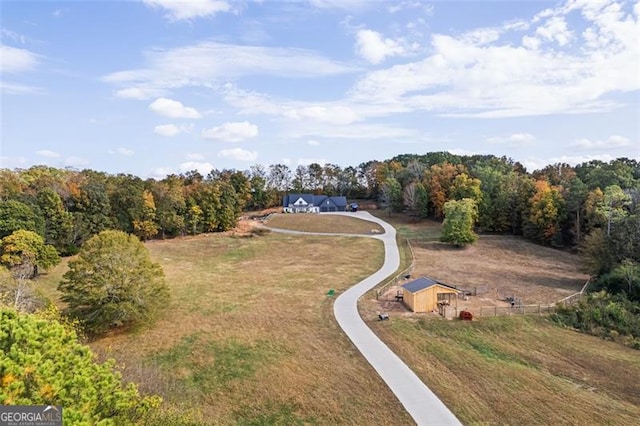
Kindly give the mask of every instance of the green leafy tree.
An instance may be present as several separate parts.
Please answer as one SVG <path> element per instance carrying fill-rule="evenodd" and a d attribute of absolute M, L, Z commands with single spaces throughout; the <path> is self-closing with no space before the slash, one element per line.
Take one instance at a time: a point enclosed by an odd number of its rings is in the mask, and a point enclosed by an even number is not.
<path fill-rule="evenodd" d="M 424 219 L 428 217 L 429 209 L 429 194 L 427 188 L 420 182 L 415 184 L 415 191 L 414 189 L 415 197 L 415 209 L 416 213 L 419 218 Z"/>
<path fill-rule="evenodd" d="M 475 222 L 477 219 L 477 205 L 475 201 L 468 198 L 460 200 L 452 200 L 445 203 L 444 208 L 445 217 L 442 232 L 441 241 L 453 244 L 457 246 L 463 246 L 476 242 L 478 237 L 473 231 Z"/>
<path fill-rule="evenodd" d="M 114 216 L 111 215 L 112 209 L 108 192 L 108 182 L 110 178 L 105 174 L 88 170 L 84 170 L 76 177 L 76 181 L 69 182 L 70 201 L 69 199 L 69 210 L 73 216 L 74 220 L 74 241 L 77 246 L 80 246 L 92 236 L 104 230 L 113 228 L 115 224 Z"/>
<path fill-rule="evenodd" d="M 174 236 L 185 233 L 185 227 L 186 201 L 184 195 L 184 183 L 182 179 L 175 175 L 171 175 L 159 182 L 154 182 L 152 186 L 153 196 L 155 201 L 157 222 L 163 239 L 166 236 Z"/>
<path fill-rule="evenodd" d="M 234 228 L 237 224 L 242 211 L 243 202 L 241 197 L 236 191 L 232 184 L 225 182 L 220 182 L 219 185 L 220 197 L 217 210 L 217 224 L 216 231 L 226 231 Z"/>
<path fill-rule="evenodd" d="M 153 321 L 168 301 L 169 294 L 160 265 L 152 261 L 148 250 L 135 236 L 119 231 L 104 231 L 85 242 L 76 259 L 69 262 L 69 269 L 64 275 L 58 289 L 63 293 L 62 300 L 68 304 L 66 312 L 72 317 L 82 321 L 88 333 L 98 335 L 111 329 L 135 326 Z"/>
<path fill-rule="evenodd" d="M 450 199 L 459 200 L 466 198 L 472 199 L 478 203 L 480 202 L 482 198 L 481 183 L 479 179 L 470 177 L 465 173 L 461 173 L 454 178 L 450 191 Z"/>
<path fill-rule="evenodd" d="M 42 235 L 44 232 L 44 220 L 34 212 L 30 206 L 21 202 L 14 200 L 0 201 L 0 238 L 3 238 L 18 230 L 27 230 L 35 232 Z"/>
<path fill-rule="evenodd" d="M 96 363 L 90 349 L 78 342 L 76 334 L 72 329 L 51 318 L 52 315 L 19 314 L 12 309 L 0 308 L 0 405 L 63 405 L 63 424 L 74 424 L 119 425 L 140 423 L 145 416 L 161 404 L 160 398 L 151 396 L 141 397 L 135 385 L 131 383 L 124 385 L 119 374 L 115 372 L 113 362 Z"/>
<path fill-rule="evenodd" d="M 637 302 L 640 302 L 640 264 L 628 259 L 624 259 L 619 265 L 614 268 L 608 276 L 603 277 L 603 280 L 608 280 L 607 286 L 609 290 L 615 293 L 622 291 L 626 293 L 628 298 Z"/>
<path fill-rule="evenodd" d="M 510 188 L 510 181 L 516 180 L 514 172 L 504 172 L 498 168 L 487 166 L 477 168 L 475 172 L 480 181 L 480 186 L 482 197 L 478 205 L 479 214 L 478 219 L 478 225 L 484 230 L 498 232 L 508 232 L 511 227 L 511 217 L 512 213 L 511 208 L 512 203 L 510 199 L 513 195 L 514 191 Z"/>
<path fill-rule="evenodd" d="M 389 206 L 390 212 L 398 212 L 402 211 L 403 205 L 403 197 L 402 188 L 399 182 L 393 177 L 389 177 L 384 181 L 383 188 L 383 197 L 388 206 Z"/>
<path fill-rule="evenodd" d="M 569 183 L 568 192 L 566 197 L 568 214 L 570 218 L 572 238 L 572 243 L 580 244 L 582 240 L 585 220 L 585 204 L 588 193 L 587 187 L 578 177 L 574 177 Z"/>
<path fill-rule="evenodd" d="M 190 228 L 193 235 L 196 235 L 199 231 L 202 220 L 203 214 L 203 210 L 197 205 L 192 205 L 187 212 L 187 224 Z"/>
<path fill-rule="evenodd" d="M 144 182 L 136 176 L 121 174 L 109 179 L 109 198 L 112 211 L 111 216 L 115 219 L 115 223 L 118 229 L 130 233 L 134 232 L 134 220 L 143 220 L 144 208 Z"/>
<path fill-rule="evenodd" d="M 56 250 L 53 246 L 44 244 L 44 238 L 32 231 L 24 230 L 18 230 L 7 236 L 1 240 L 0 251 L 0 263 L 13 271 L 15 275 L 23 277 L 33 277 L 37 275 L 40 268 L 45 270 L 60 263 L 60 258 Z"/>
<path fill-rule="evenodd" d="M 628 215 L 627 207 L 631 204 L 631 197 L 624 192 L 618 185 L 613 185 L 606 188 L 605 189 L 602 201 L 596 206 L 596 212 L 600 217 L 602 223 L 606 223 L 607 235 L 608 237 L 611 233 L 612 224 L 615 224 Z"/>
<path fill-rule="evenodd" d="M 65 208 L 61 198 L 58 193 L 51 189 L 45 189 L 37 193 L 37 204 L 45 223 L 44 234 L 45 242 L 54 246 L 63 256 L 73 252 L 72 246 L 73 240 L 73 216 Z"/>

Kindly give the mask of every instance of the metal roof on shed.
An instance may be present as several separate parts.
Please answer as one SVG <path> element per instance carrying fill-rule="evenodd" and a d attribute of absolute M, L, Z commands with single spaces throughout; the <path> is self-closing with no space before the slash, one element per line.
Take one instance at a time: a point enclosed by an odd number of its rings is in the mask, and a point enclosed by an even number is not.
<path fill-rule="evenodd" d="M 415 293 L 421 290 L 428 288 L 432 286 L 437 285 L 450 288 L 455 289 L 454 287 L 438 282 L 430 278 L 425 277 L 421 277 L 414 280 L 401 286 L 411 293 Z"/>

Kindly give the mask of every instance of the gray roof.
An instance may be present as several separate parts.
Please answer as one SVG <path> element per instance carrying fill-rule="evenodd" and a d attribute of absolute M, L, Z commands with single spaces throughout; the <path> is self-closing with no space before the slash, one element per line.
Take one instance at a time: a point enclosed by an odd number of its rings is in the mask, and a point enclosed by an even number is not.
<path fill-rule="evenodd" d="M 421 277 L 410 282 L 401 286 L 411 293 L 415 293 L 419 291 L 430 287 L 435 285 L 439 285 L 453 289 L 455 289 L 454 287 L 450 286 L 426 277 Z"/>
<path fill-rule="evenodd" d="M 340 209 L 345 209 L 347 202 L 345 196 L 334 196 L 330 197 L 325 195 L 303 194 L 288 194 L 283 197 L 283 206 L 286 207 L 291 204 L 295 203 L 300 197 L 310 206 L 319 206 L 323 204 L 328 205 L 332 204 L 336 207 Z M 329 204 L 326 204 L 328 200 Z"/>

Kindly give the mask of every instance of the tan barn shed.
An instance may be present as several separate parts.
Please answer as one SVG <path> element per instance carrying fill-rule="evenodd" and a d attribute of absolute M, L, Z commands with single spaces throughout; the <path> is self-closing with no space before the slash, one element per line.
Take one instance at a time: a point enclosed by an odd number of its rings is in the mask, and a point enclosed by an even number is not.
<path fill-rule="evenodd" d="M 439 305 L 450 305 L 453 301 L 457 302 L 457 295 L 459 291 L 452 287 L 426 277 L 421 277 L 403 285 L 403 302 L 414 312 L 429 312 L 438 310 Z"/>

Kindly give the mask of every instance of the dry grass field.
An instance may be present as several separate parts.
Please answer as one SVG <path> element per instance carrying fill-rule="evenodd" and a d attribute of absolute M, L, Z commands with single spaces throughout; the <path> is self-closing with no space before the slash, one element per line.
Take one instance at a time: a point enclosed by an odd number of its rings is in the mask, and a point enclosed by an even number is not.
<path fill-rule="evenodd" d="M 116 359 L 126 379 L 138 382 L 143 391 L 159 393 L 165 398 L 165 410 L 193 420 L 193 424 L 379 424 L 396 425 L 413 424 L 396 399 L 341 332 L 332 315 L 332 299 L 325 294 L 333 287 L 337 294 L 379 268 L 382 261 L 382 243 L 373 239 L 325 236 L 296 236 L 274 233 L 242 237 L 232 233 L 147 242 L 153 257 L 163 265 L 173 298 L 164 318 L 152 328 L 107 337 L 90 344 L 98 355 Z M 634 425 L 640 417 L 640 355 L 630 348 L 554 326 L 545 317 L 519 317 L 485 318 L 471 322 L 448 321 L 421 315 L 392 315 L 390 321 L 376 321 L 374 313 L 381 308 L 372 291 L 361 302 L 361 312 L 375 332 L 438 394 L 464 424 L 493 425 L 601 424 Z M 447 282 L 466 279 L 472 273 L 475 280 L 520 284 L 523 298 L 556 288 L 562 293 L 572 291 L 583 282 L 574 257 L 508 237 L 503 239 L 491 237 L 469 249 L 456 252 L 426 244 L 416 247 L 416 270 Z M 410 263 L 409 252 L 403 242 L 408 238 L 436 239 L 441 225 L 435 222 L 416 223 L 400 215 L 389 217 L 381 216 L 397 227 L 404 266 Z M 66 268 L 63 264 L 38 280 L 45 293 L 56 298 L 55 285 Z M 285 215 L 289 220 L 324 220 L 325 215 Z M 307 227 L 322 232 L 333 232 L 325 222 Z M 177 424 L 175 417 L 164 416 L 160 424 Z M 296 229 L 289 223 L 280 223 L 283 228 Z"/>
<path fill-rule="evenodd" d="M 452 410 L 464 424 L 483 425 L 547 425 L 551 424 L 624 425 L 636 424 L 640 414 L 640 358 L 638 352 L 618 344 L 557 327 L 545 317 L 517 316 L 478 319 L 472 322 L 450 321 L 428 314 L 412 314 L 401 303 L 375 300 L 375 292 L 369 292 L 360 304 L 360 311 L 378 336 L 390 346 Z M 491 291 L 486 295 L 470 299 L 479 305 L 506 303 L 496 299 L 496 291 L 502 295 L 515 293 L 526 303 L 551 303 L 580 289 L 587 278 L 580 271 L 579 258 L 575 255 L 536 245 L 514 237 L 482 236 L 476 245 L 460 250 L 437 244 L 441 224 L 429 221 L 417 223 L 404 215 L 379 215 L 398 229 L 399 241 L 411 237 L 415 259 L 414 276 L 425 275 L 456 285 L 489 285 Z M 379 311 L 391 312 L 391 320 L 381 322 L 374 319 Z M 396 288 L 389 287 L 387 291 L 393 300 Z M 404 265 L 411 263 L 405 256 Z"/>
<path fill-rule="evenodd" d="M 190 413 L 194 419 L 209 424 L 410 424 L 410 419 L 392 394 L 338 328 L 332 313 L 332 299 L 325 294 L 333 287 L 337 294 L 379 268 L 382 261 L 382 244 L 372 239 L 345 237 L 300 236 L 270 233 L 250 238 L 241 238 L 228 235 L 207 235 L 146 243 L 154 259 L 162 264 L 173 297 L 165 317 L 152 328 L 104 338 L 92 343 L 93 350 L 102 356 L 115 358 L 127 379 L 137 382 L 144 391 L 160 393 L 165 399 L 167 411 Z M 60 276 L 63 272 L 56 270 L 42 280 L 45 287 L 47 278 Z"/>
<path fill-rule="evenodd" d="M 270 227 L 298 231 L 322 233 L 345 233 L 369 235 L 374 234 L 379 234 L 384 232 L 383 228 L 372 222 L 361 220 L 353 217 L 325 214 L 275 214 L 270 217 L 266 225 Z"/>
<path fill-rule="evenodd" d="M 433 390 L 464 424 L 473 425 L 617 425 L 624 426 L 637 424 L 640 417 L 640 357 L 637 351 L 618 344 L 557 327 L 544 318 L 533 316 L 492 317 L 470 322 L 392 317 L 390 321 L 369 323 L 376 332 L 416 373 Z"/>

